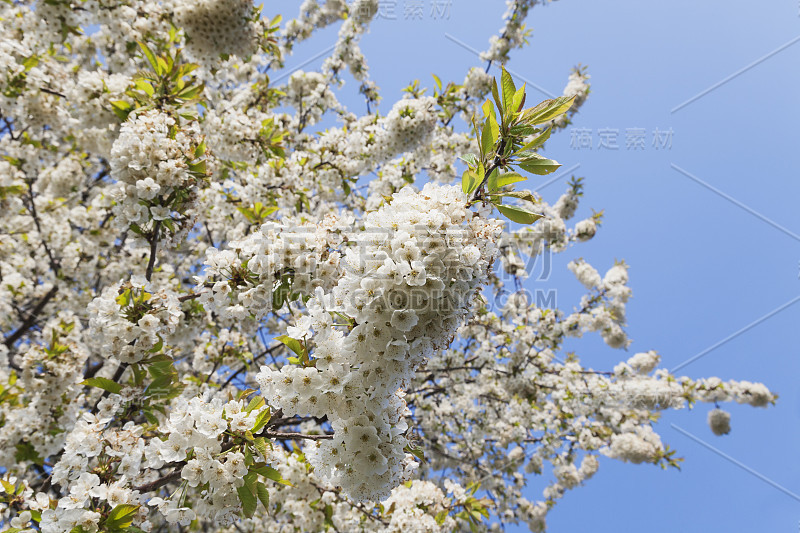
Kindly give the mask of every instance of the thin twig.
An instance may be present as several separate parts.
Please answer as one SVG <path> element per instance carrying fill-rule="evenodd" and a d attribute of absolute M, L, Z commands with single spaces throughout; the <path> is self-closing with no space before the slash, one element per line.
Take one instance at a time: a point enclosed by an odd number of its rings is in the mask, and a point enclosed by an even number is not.
<path fill-rule="evenodd" d="M 268 431 L 262 434 L 264 437 L 279 440 L 303 439 L 310 440 L 322 440 L 333 439 L 334 435 L 332 434 L 307 434 L 291 432 L 270 432 Z"/>
<path fill-rule="evenodd" d="M 45 87 L 41 87 L 38 89 L 42 92 L 56 96 L 67 99 L 66 95 Z"/>
<path fill-rule="evenodd" d="M 4 344 L 9 348 L 13 346 L 15 342 L 21 338 L 34 324 L 39 314 L 56 293 L 58 290 L 58 286 L 54 285 L 38 303 L 31 312 L 21 326 L 4 340 Z M 19 372 L 21 369 L 13 360 L 10 356 L 9 359 L 9 366 Z"/>
<path fill-rule="evenodd" d="M 145 275 L 148 282 L 151 280 L 152 275 L 155 264 L 159 233 L 161 222 L 156 220 L 154 227 L 150 240 L 150 255 Z"/>

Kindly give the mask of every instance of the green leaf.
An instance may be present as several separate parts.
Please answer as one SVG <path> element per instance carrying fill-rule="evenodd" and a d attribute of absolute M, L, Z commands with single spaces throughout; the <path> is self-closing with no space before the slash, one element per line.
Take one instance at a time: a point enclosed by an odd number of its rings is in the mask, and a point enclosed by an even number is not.
<path fill-rule="evenodd" d="M 263 437 L 258 437 L 254 439 L 254 446 L 265 460 L 266 459 L 267 449 L 267 440 Z M 268 408 L 266 411 L 269 412 Z M 256 432 L 255 428 L 253 431 Z M 255 424 L 258 425 L 258 422 Z"/>
<path fill-rule="evenodd" d="M 471 168 L 476 168 L 479 163 L 478 157 L 475 154 L 469 153 L 460 158 Z"/>
<path fill-rule="evenodd" d="M 433 77 L 437 87 L 438 91 L 441 92 L 442 88 L 442 83 L 440 79 L 436 74 L 432 74 L 432 78 Z"/>
<path fill-rule="evenodd" d="M 531 157 L 518 163 L 522 169 L 537 175 L 543 175 L 550 174 L 562 166 L 555 161 L 542 157 L 535 153 L 536 157 Z"/>
<path fill-rule="evenodd" d="M 110 104 L 113 111 L 121 121 L 126 121 L 132 107 L 131 103 L 121 100 L 110 101 Z"/>
<path fill-rule="evenodd" d="M 15 445 L 16 451 L 14 458 L 18 461 L 30 461 L 38 465 L 44 465 L 44 460 L 39 455 L 33 445 L 27 442 L 20 442 Z M 16 494 L 20 494 L 26 487 L 21 483 L 16 490 Z"/>
<path fill-rule="evenodd" d="M 512 114 L 515 110 L 513 107 L 514 97 L 517 91 L 516 87 L 511 76 L 503 66 L 502 68 L 501 81 L 503 96 L 503 106 L 507 115 L 510 111 Z"/>
<path fill-rule="evenodd" d="M 137 505 L 125 504 L 121 504 L 113 508 L 104 522 L 105 530 L 116 530 L 126 528 L 131 525 L 134 518 L 139 508 Z"/>
<path fill-rule="evenodd" d="M 187 164 L 188 169 L 193 172 L 198 174 L 203 175 L 207 174 L 207 164 L 206 160 L 202 160 L 195 163 L 191 163 Z"/>
<path fill-rule="evenodd" d="M 532 108 L 524 112 L 522 119 L 525 123 L 533 125 L 540 124 L 551 120 L 563 114 L 572 106 L 575 96 L 569 97 L 562 96 L 554 99 L 544 101 Z"/>
<path fill-rule="evenodd" d="M 110 379 L 102 377 L 94 377 L 83 381 L 81 385 L 100 388 L 110 393 L 117 394 L 121 392 L 122 388 L 121 384 L 117 383 Z"/>
<path fill-rule="evenodd" d="M 256 392 L 254 389 L 243 389 L 238 392 L 236 397 L 237 401 L 247 397 Z"/>
<path fill-rule="evenodd" d="M 517 112 L 521 110 L 524 105 L 526 98 L 526 83 L 521 88 L 517 90 L 513 97 L 512 102 L 511 109 L 513 112 Z"/>
<path fill-rule="evenodd" d="M 298 340 L 290 337 L 286 335 L 282 335 L 274 338 L 285 345 L 296 354 L 301 356 L 305 355 L 305 349 L 302 343 Z"/>
<path fill-rule="evenodd" d="M 4 187 L 0 187 L 0 200 L 5 199 L 9 195 L 18 195 L 24 192 L 25 189 L 21 186 L 15 185 Z"/>
<path fill-rule="evenodd" d="M 191 86 L 184 89 L 179 93 L 175 96 L 184 100 L 192 100 L 196 98 L 201 94 L 204 89 L 204 85 L 203 84 L 195 86 Z"/>
<path fill-rule="evenodd" d="M 491 128 L 492 138 L 495 143 L 500 137 L 500 130 L 499 125 L 493 115 L 489 117 L 489 124 Z"/>
<path fill-rule="evenodd" d="M 541 131 L 539 128 L 525 124 L 518 124 L 509 128 L 509 134 L 512 136 L 517 137 L 516 141 L 519 143 L 522 140 L 518 138 L 526 137 L 537 134 Z"/>
<path fill-rule="evenodd" d="M 255 423 L 251 431 L 255 434 L 265 427 L 269 421 L 271 417 L 270 409 L 266 408 L 257 415 Z M 259 447 L 259 450 L 265 455 L 267 451 L 263 451 Z"/>
<path fill-rule="evenodd" d="M 283 478 L 278 470 L 266 465 L 257 466 L 251 467 L 251 471 L 257 472 L 259 474 L 277 483 L 289 486 L 292 486 L 291 483 Z"/>
<path fill-rule="evenodd" d="M 405 453 L 409 453 L 418 459 L 422 464 L 426 463 L 424 456 L 423 450 L 420 448 L 413 447 L 407 444 L 404 448 Z"/>
<path fill-rule="evenodd" d="M 462 190 L 467 197 L 477 189 L 481 182 L 481 180 L 477 174 L 477 173 L 471 170 L 468 170 L 463 173 L 462 178 Z"/>
<path fill-rule="evenodd" d="M 267 488 L 262 482 L 258 482 L 256 486 L 256 490 L 258 498 L 266 509 L 269 509 L 269 493 Z"/>
<path fill-rule="evenodd" d="M 499 174 L 499 171 L 496 167 L 491 173 L 487 179 L 487 186 L 490 192 L 498 188 L 497 182 L 497 178 Z"/>
<path fill-rule="evenodd" d="M 482 108 L 485 118 L 492 116 L 496 118 L 496 116 L 493 104 L 490 100 L 486 100 L 483 105 Z"/>
<path fill-rule="evenodd" d="M 552 128 L 547 128 L 546 130 L 527 144 L 521 148 L 519 152 L 525 152 L 534 150 L 544 144 L 544 142 L 548 140 L 552 132 Z"/>
<path fill-rule="evenodd" d="M 246 484 L 236 489 L 242 504 L 242 510 L 245 517 L 250 518 L 254 515 L 258 501 L 255 495 Z"/>
<path fill-rule="evenodd" d="M 490 196 L 498 198 L 505 197 L 510 197 L 525 200 L 533 203 L 537 203 L 538 201 L 536 197 L 534 197 L 532 193 L 528 191 L 510 191 L 506 192 L 496 193 Z"/>
<path fill-rule="evenodd" d="M 131 289 L 126 289 L 122 294 L 118 295 L 115 299 L 116 303 L 122 308 L 126 307 L 130 303 L 131 299 Z"/>
<path fill-rule="evenodd" d="M 491 90 L 493 97 L 498 109 L 501 111 L 501 120 L 503 117 L 502 113 L 503 107 L 502 109 L 502 104 L 498 90 L 496 78 L 492 78 Z"/>
<path fill-rule="evenodd" d="M 249 472 L 243 477 L 244 485 L 255 495 L 257 479 L 257 472 Z"/>
<path fill-rule="evenodd" d="M 516 206 L 497 204 L 495 204 L 498 210 L 505 216 L 512 221 L 523 224 L 531 224 L 544 217 L 543 215 L 537 214 Z"/>
<path fill-rule="evenodd" d="M 237 207 L 237 210 L 244 215 L 247 220 L 252 223 L 256 223 L 258 220 L 258 218 L 252 210 L 251 208 L 245 207 Z"/>
<path fill-rule="evenodd" d="M 254 396 L 250 401 L 246 407 L 245 412 L 249 414 L 250 412 L 263 406 L 265 402 L 264 398 L 260 396 Z"/>
<path fill-rule="evenodd" d="M 22 64 L 25 70 L 28 71 L 38 65 L 39 61 L 39 57 L 36 55 L 31 55 L 24 60 Z"/>
<path fill-rule="evenodd" d="M 158 68 L 156 72 L 160 75 L 163 75 L 168 73 L 170 69 L 170 68 L 167 63 L 161 56 L 155 58 L 158 66 Z"/>
<path fill-rule="evenodd" d="M 163 338 L 159 335 L 157 335 L 158 341 L 150 350 L 147 351 L 150 353 L 158 353 L 163 347 L 164 343 Z"/>
<path fill-rule="evenodd" d="M 324 523 L 327 527 L 331 527 L 335 525 L 332 520 L 333 512 L 333 507 L 329 504 L 327 504 L 324 509 Z"/>
<path fill-rule="evenodd" d="M 146 409 L 142 411 L 142 412 L 149 424 L 158 424 L 158 420 L 151 410 L 147 409 Z"/>
<path fill-rule="evenodd" d="M 477 143 L 481 151 L 481 159 L 484 155 L 484 153 L 482 147 L 482 142 L 481 133 L 475 119 L 475 115 L 471 117 L 471 121 L 476 137 Z"/>
<path fill-rule="evenodd" d="M 489 183 L 489 191 L 496 190 L 507 185 L 515 183 L 528 179 L 517 173 L 510 172 L 500 175 L 496 176 L 494 180 L 494 188 L 492 185 L 492 179 L 490 176 Z"/>
<path fill-rule="evenodd" d="M 485 121 L 481 135 L 481 146 L 484 157 L 488 158 L 492 152 L 497 138 L 494 133 L 497 128 L 497 124 L 494 120 L 494 128 L 492 125 L 493 117 L 489 116 Z"/>
<path fill-rule="evenodd" d="M 279 310 L 290 295 L 291 287 L 291 280 L 285 277 L 273 290 L 272 295 L 273 310 Z"/>
<path fill-rule="evenodd" d="M 140 41 L 136 41 L 142 51 L 144 56 L 147 60 L 155 72 L 160 75 L 159 69 L 159 65 L 155 55 L 149 47 L 144 42 Z"/>
<path fill-rule="evenodd" d="M 135 88 L 142 91 L 149 96 L 152 97 L 155 91 L 152 85 L 147 81 L 143 79 L 137 79 L 135 82 Z"/>

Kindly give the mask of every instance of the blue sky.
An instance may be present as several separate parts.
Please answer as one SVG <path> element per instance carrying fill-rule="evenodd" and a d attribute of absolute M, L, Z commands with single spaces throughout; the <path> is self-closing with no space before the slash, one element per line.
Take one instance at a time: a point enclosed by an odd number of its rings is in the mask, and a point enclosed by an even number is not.
<path fill-rule="evenodd" d="M 796 354 L 800 300 L 727 341 L 720 342 L 800 296 L 800 224 L 796 204 L 800 197 L 797 89 L 800 71 L 800 6 L 796 0 L 768 2 L 674 0 L 669 2 L 562 0 L 533 10 L 527 22 L 534 31 L 529 46 L 515 53 L 507 68 L 552 94 L 560 94 L 572 65 L 586 64 L 592 77 L 592 94 L 570 128 L 548 141 L 547 154 L 586 179 L 586 192 L 579 215 L 589 216 L 592 208 L 605 211 L 604 223 L 594 240 L 555 257 L 554 273 L 542 286 L 557 288 L 559 307 L 571 309 L 583 291 L 565 267 L 571 259 L 582 256 L 602 272 L 623 257 L 629 265 L 634 298 L 629 306 L 630 355 L 606 348 L 596 336 L 570 343 L 586 365 L 602 370 L 638 351 L 658 350 L 666 367 L 672 368 L 711 347 L 720 345 L 677 372 L 681 375 L 762 381 L 780 396 L 777 406 L 765 409 L 726 404 L 732 415 L 732 434 L 715 438 L 705 423 L 709 405 L 666 414 L 657 427 L 663 439 L 685 459 L 681 472 L 603 459 L 598 473 L 586 486 L 567 494 L 549 515 L 549 531 L 640 531 L 657 532 L 754 531 L 796 531 L 800 524 L 800 502 L 755 474 L 800 495 L 800 362 Z M 442 10 L 433 14 L 433 1 L 395 0 L 394 19 L 379 17 L 362 43 L 374 79 L 382 89 L 384 114 L 401 94 L 400 89 L 416 77 L 430 87 L 430 73 L 459 82 L 470 67 L 480 64 L 475 56 L 446 35 L 482 51 L 501 24 L 503 0 L 435 0 Z M 336 32 L 329 29 L 298 48 L 288 67 L 310 58 L 334 42 Z M 632 128 L 644 129 L 647 138 L 644 150 L 626 150 L 624 141 Z M 619 149 L 598 148 L 601 130 L 617 130 Z M 669 149 L 651 146 L 655 129 L 673 132 Z M 575 127 L 592 137 L 592 149 L 572 144 Z M 564 191 L 566 179 L 541 191 L 552 202 Z M 423 4 L 422 20 L 405 18 L 405 10 Z M 738 466 L 689 437 L 687 432 L 738 462 Z M 733 78 L 678 110 L 674 108 L 736 74 Z M 530 496 L 537 497 L 543 484 L 533 481 Z M 530 88 L 529 102 L 547 97 Z"/>

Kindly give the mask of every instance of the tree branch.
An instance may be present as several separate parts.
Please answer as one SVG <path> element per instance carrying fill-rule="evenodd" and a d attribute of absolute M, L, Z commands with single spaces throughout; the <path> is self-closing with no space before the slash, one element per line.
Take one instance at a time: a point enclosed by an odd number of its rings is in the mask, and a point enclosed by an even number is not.
<path fill-rule="evenodd" d="M 35 204 L 34 195 L 32 185 L 33 181 L 29 178 L 26 182 L 28 187 L 30 206 L 30 212 L 40 237 L 42 244 L 49 259 L 50 265 L 53 271 L 54 275 L 57 275 L 60 269 L 59 262 L 55 260 L 47 243 L 41 228 L 41 226 Z"/>
<path fill-rule="evenodd" d="M 168 474 L 152 482 L 141 485 L 133 488 L 133 490 L 139 491 L 141 493 L 147 493 L 158 489 L 167 484 L 180 478 L 183 464 Z"/>
<path fill-rule="evenodd" d="M 180 479 L 183 466 L 185 466 L 186 461 L 182 461 L 177 464 L 175 469 L 171 472 L 154 481 L 132 488 L 141 493 L 151 492 L 158 489 L 168 484 L 173 481 Z M 259 435 L 269 438 L 283 438 L 287 439 L 300 438 L 315 440 L 332 439 L 334 435 L 306 435 L 298 433 L 274 433 L 266 431 Z M 229 443 L 228 447 L 223 447 L 223 451 L 226 451 L 234 446 L 234 443 Z"/>
<path fill-rule="evenodd" d="M 158 243 L 159 233 L 161 222 L 156 220 L 154 227 L 152 235 L 150 241 L 150 255 L 147 267 L 145 276 L 146 276 L 147 281 L 151 281 L 153 271 L 155 264 L 157 247 Z"/>
<path fill-rule="evenodd" d="M 38 89 L 42 92 L 56 96 L 67 99 L 66 95 L 45 87 L 41 87 Z"/>
<path fill-rule="evenodd" d="M 26 333 L 26 331 L 32 327 L 35 322 L 38 315 L 52 298 L 58 290 L 58 286 L 54 285 L 37 304 L 20 327 L 4 340 L 4 344 L 9 348 Z M 21 370 L 19 366 L 15 364 L 9 356 L 9 365 L 16 370 Z"/>
<path fill-rule="evenodd" d="M 333 439 L 334 435 L 332 434 L 324 434 L 318 435 L 289 432 L 271 432 L 267 431 L 262 434 L 264 437 L 279 440 L 303 439 L 310 440 L 322 440 Z"/>

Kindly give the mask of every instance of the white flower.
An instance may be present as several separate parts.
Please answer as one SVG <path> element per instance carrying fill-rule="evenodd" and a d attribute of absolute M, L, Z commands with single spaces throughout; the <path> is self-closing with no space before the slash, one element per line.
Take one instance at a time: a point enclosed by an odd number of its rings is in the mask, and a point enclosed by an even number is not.
<path fill-rule="evenodd" d="M 409 309 L 394 310 L 391 319 L 391 325 L 396 328 L 402 331 L 410 331 L 418 322 L 418 317 L 414 311 Z"/>
<path fill-rule="evenodd" d="M 154 335 L 158 332 L 161 324 L 159 319 L 155 315 L 151 314 L 145 314 L 137 323 L 142 330 L 145 334 Z"/>
<path fill-rule="evenodd" d="M 716 408 L 708 413 L 708 423 L 713 433 L 718 436 L 729 434 L 731 429 L 730 424 L 730 414 L 723 410 Z"/>
<path fill-rule="evenodd" d="M 166 219 L 170 217 L 170 208 L 163 206 L 151 206 L 150 209 L 150 214 L 154 220 L 162 220 Z"/>
<path fill-rule="evenodd" d="M 417 286 L 421 286 L 425 285 L 427 278 L 426 268 L 422 261 L 412 261 L 410 271 L 405 277 L 407 285 Z"/>
<path fill-rule="evenodd" d="M 31 511 L 22 511 L 18 516 L 14 517 L 10 520 L 10 524 L 12 528 L 25 529 L 31 520 Z"/>
<path fill-rule="evenodd" d="M 146 178 L 141 180 L 136 181 L 136 187 L 138 195 L 141 199 L 149 200 L 153 198 L 157 195 L 161 188 L 162 187 L 150 177 Z"/>
<path fill-rule="evenodd" d="M 181 477 L 186 481 L 189 486 L 194 487 L 198 486 L 202 482 L 203 476 L 203 465 L 198 459 L 190 459 L 181 471 Z"/>
<path fill-rule="evenodd" d="M 579 241 L 587 241 L 594 237 L 596 233 L 597 229 L 596 222 L 592 219 L 587 219 L 577 223 L 575 227 L 575 235 Z"/>
<path fill-rule="evenodd" d="M 602 280 L 597 270 L 581 259 L 569 262 L 568 266 L 569 270 L 573 272 L 578 280 L 588 289 L 593 289 L 600 286 L 602 282 Z"/>
<path fill-rule="evenodd" d="M 651 372 L 656 366 L 660 360 L 660 356 L 654 351 L 648 351 L 650 352 L 638 353 L 631 357 L 627 362 L 630 366 L 638 372 L 644 374 Z"/>

